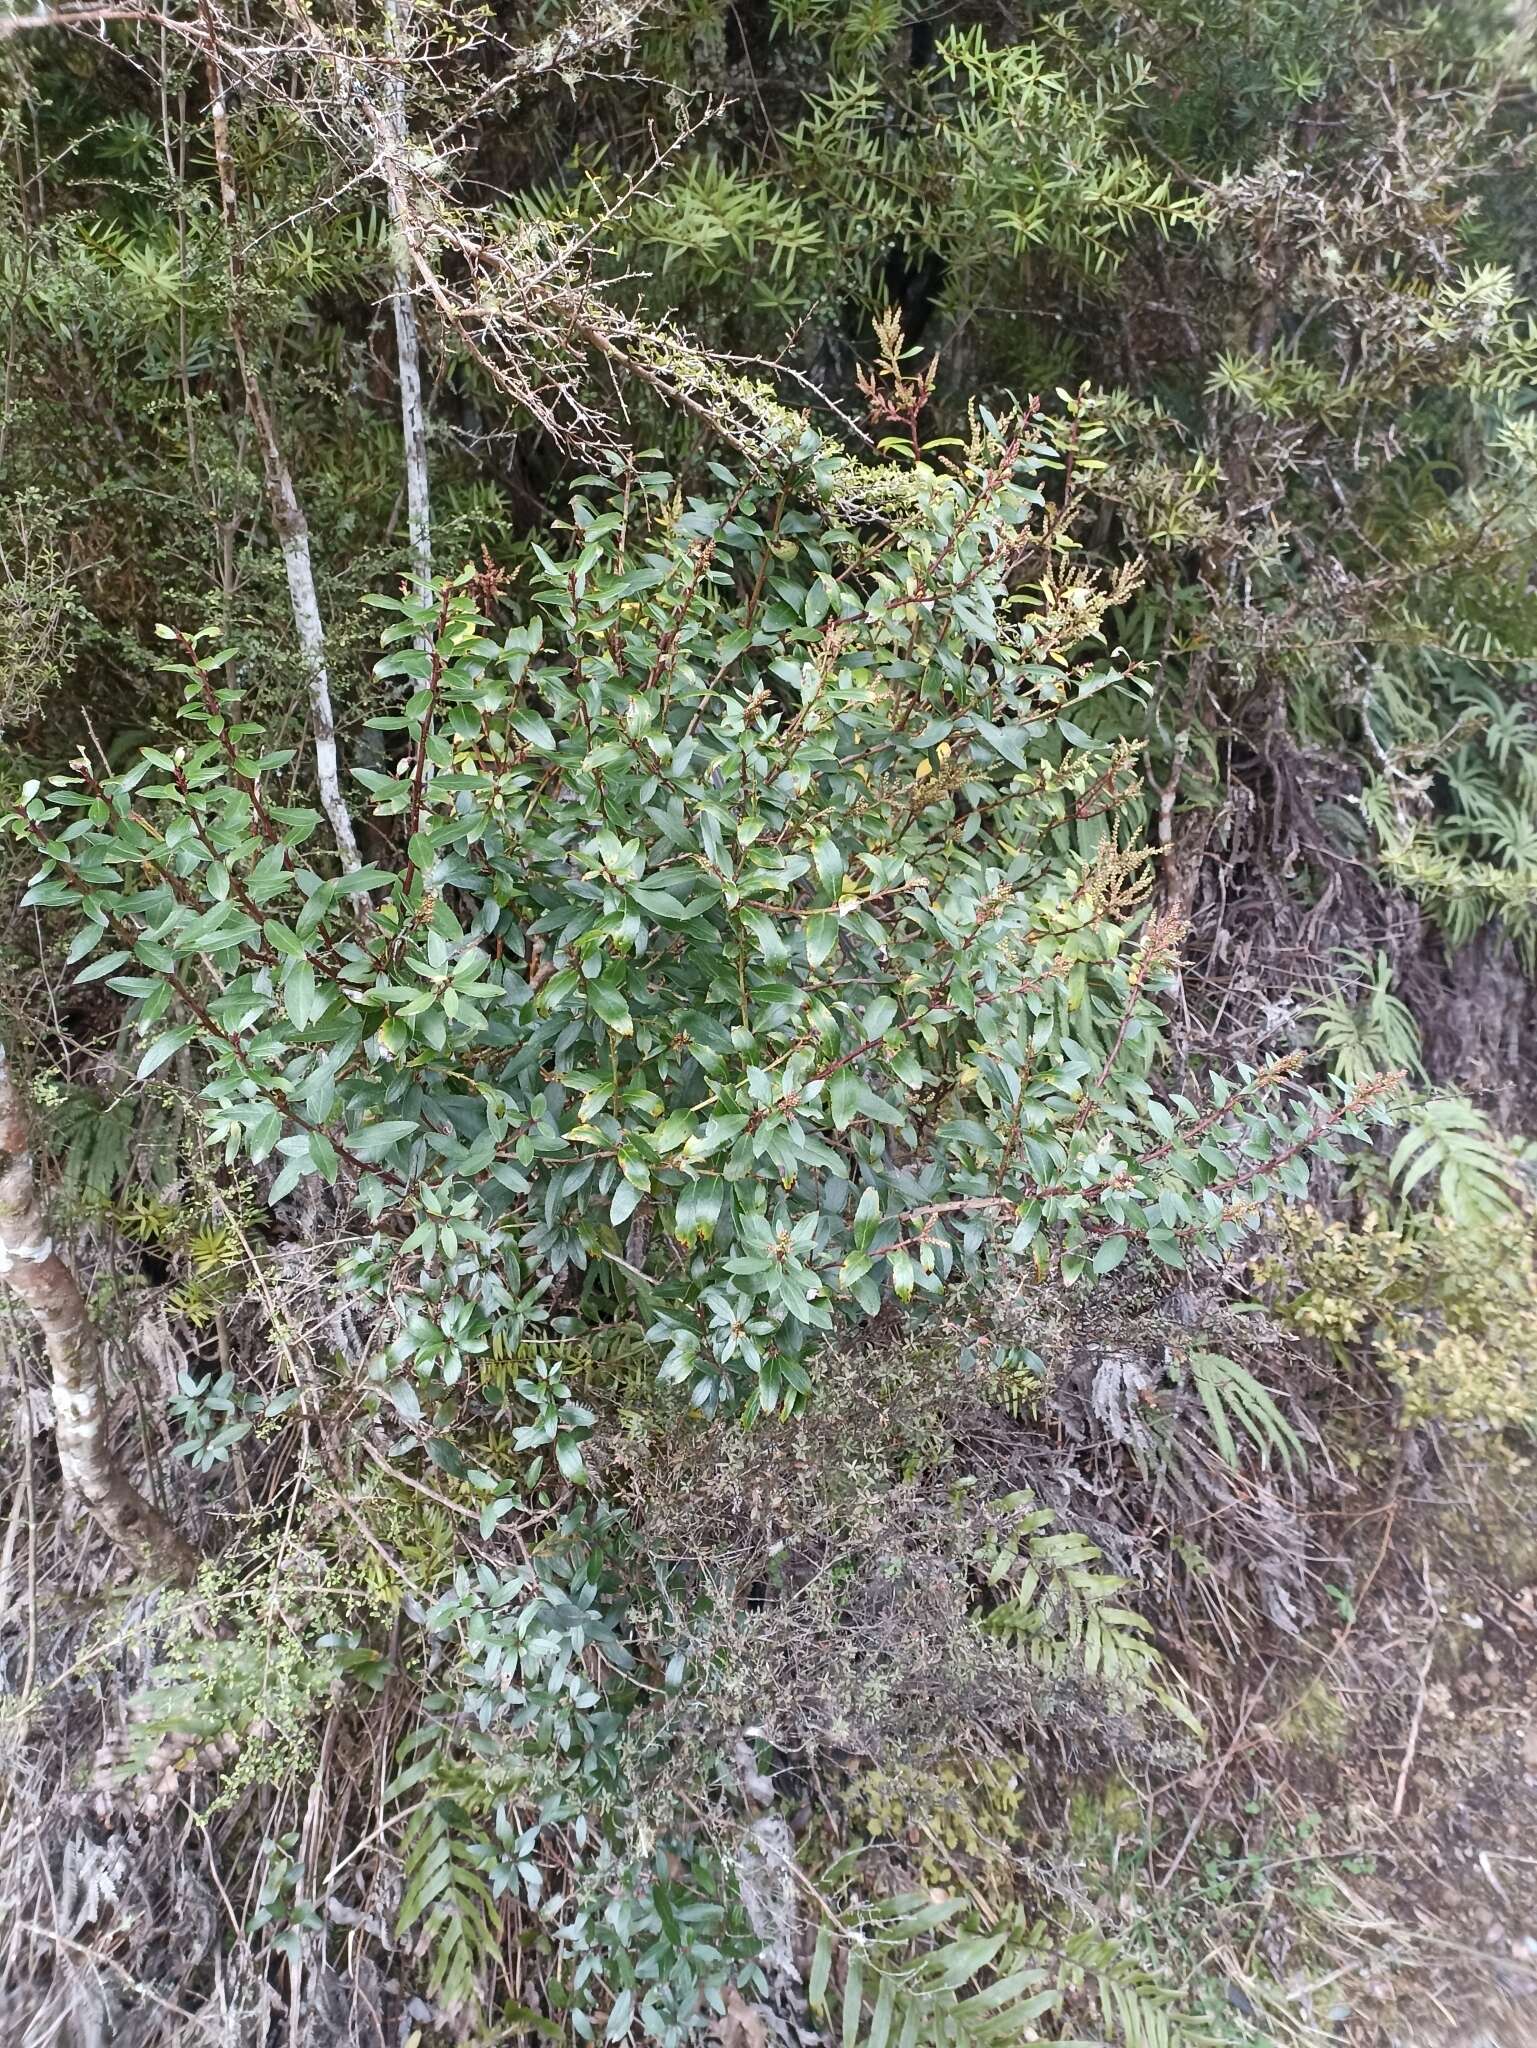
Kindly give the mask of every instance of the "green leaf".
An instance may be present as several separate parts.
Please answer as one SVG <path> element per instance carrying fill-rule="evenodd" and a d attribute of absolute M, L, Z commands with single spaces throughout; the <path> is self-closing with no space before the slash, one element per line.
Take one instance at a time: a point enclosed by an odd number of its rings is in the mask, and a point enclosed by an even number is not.
<path fill-rule="evenodd" d="M 604 1024 L 618 1036 L 629 1037 L 633 1035 L 633 1022 L 623 996 L 617 988 L 599 979 L 586 983 L 585 991 L 590 1008 Z"/>
<path fill-rule="evenodd" d="M 888 2048 L 897 1994 L 896 1976 L 886 1971 L 882 1976 L 865 2037 L 865 2048 Z"/>
<path fill-rule="evenodd" d="M 856 2048 L 862 2015 L 862 1996 L 865 1971 L 863 1956 L 859 1950 L 851 1948 L 846 1955 L 845 1968 L 846 1972 L 842 2011 L 841 2048 Z"/>
<path fill-rule="evenodd" d="M 345 1142 L 349 1151 L 360 1161 L 373 1162 L 381 1160 L 398 1145 L 417 1136 L 421 1128 L 420 1123 L 410 1120 L 394 1119 L 364 1125 L 346 1134 Z"/>
<path fill-rule="evenodd" d="M 831 1927 L 825 1923 L 818 1930 L 807 1987 L 808 2004 L 813 2014 L 823 2014 L 827 2009 L 826 1999 L 835 1953 L 834 1937 Z"/>
<path fill-rule="evenodd" d="M 834 914 L 812 914 L 806 921 L 805 934 L 807 965 L 814 970 L 819 968 L 836 949 L 840 934 L 840 922 Z"/>
<path fill-rule="evenodd" d="M 674 1219 L 674 1235 L 684 1244 L 707 1240 L 714 1235 L 723 1205 L 725 1184 L 722 1179 L 712 1176 L 702 1176 L 685 1184 L 678 1197 Z"/>
<path fill-rule="evenodd" d="M 284 973 L 282 988 L 285 1011 L 296 1028 L 302 1030 L 323 1015 L 328 1003 L 320 993 L 315 972 L 308 959 L 298 959 Z"/>
<path fill-rule="evenodd" d="M 1022 732 L 1017 729 L 998 726 L 978 717 L 973 722 L 976 728 L 1000 757 L 1014 767 L 1023 770 L 1028 768 L 1030 759 Z"/>
<path fill-rule="evenodd" d="M 536 712 L 525 707 L 511 710 L 507 714 L 508 722 L 518 734 L 543 752 L 556 752 L 557 744 L 554 733 L 545 719 Z"/>
<path fill-rule="evenodd" d="M 434 1436 L 427 1441 L 426 1448 L 427 1454 L 432 1463 L 451 1477 L 460 1480 L 467 1480 L 469 1468 L 461 1452 L 449 1438 L 442 1436 Z"/>
<path fill-rule="evenodd" d="M 72 965 L 89 954 L 106 934 L 106 926 L 95 923 L 86 923 L 76 934 L 65 955 L 65 965 Z"/>
<path fill-rule="evenodd" d="M 567 968 L 561 970 L 549 978 L 540 989 L 538 995 L 538 1007 L 546 1014 L 553 1013 L 562 1007 L 568 997 L 583 985 L 581 974 L 577 968 Z"/>
<path fill-rule="evenodd" d="M 262 926 L 263 937 L 274 950 L 290 958 L 301 959 L 305 957 L 307 948 L 297 934 L 276 919 L 266 919 Z"/>
<path fill-rule="evenodd" d="M 309 1155 L 313 1167 L 327 1183 L 334 1183 L 338 1170 L 338 1159 L 334 1146 L 323 1131 L 317 1129 L 308 1133 Z"/>
<path fill-rule="evenodd" d="M 309 1169 L 307 1151 L 288 1154 L 269 1188 L 267 1198 L 269 1206 L 274 1206 L 290 1194 Z"/>
<path fill-rule="evenodd" d="M 133 957 L 130 952 L 125 949 L 112 952 L 93 961 L 74 978 L 77 985 L 88 983 L 110 974 Z"/>
<path fill-rule="evenodd" d="M 688 906 L 675 895 L 663 887 L 641 882 L 630 886 L 627 893 L 649 916 L 682 921 L 690 915 Z"/>
<path fill-rule="evenodd" d="M 831 1077 L 829 1088 L 829 1105 L 834 1127 L 841 1134 L 860 1114 L 864 1092 L 863 1085 L 851 1068 L 843 1068 Z"/>
<path fill-rule="evenodd" d="M 745 906 L 740 913 L 742 924 L 751 936 L 761 957 L 771 969 L 784 965 L 789 957 L 787 944 L 772 919 L 763 911 Z"/>
<path fill-rule="evenodd" d="M 813 850 L 813 861 L 819 884 L 831 901 L 836 898 L 845 874 L 845 866 L 843 856 L 837 845 L 830 837 L 824 835 L 816 841 Z"/>
<path fill-rule="evenodd" d="M 180 1049 L 191 1041 L 195 1027 L 191 1025 L 183 1025 L 163 1034 L 152 1042 L 138 1063 L 135 1078 L 142 1080 L 154 1073 Z"/>

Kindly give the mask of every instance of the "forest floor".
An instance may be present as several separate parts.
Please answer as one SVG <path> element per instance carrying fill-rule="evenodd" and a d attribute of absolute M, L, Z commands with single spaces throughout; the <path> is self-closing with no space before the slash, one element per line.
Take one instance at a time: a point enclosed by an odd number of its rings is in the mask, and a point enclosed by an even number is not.
<path fill-rule="evenodd" d="M 1187 1878 L 1214 1895 L 1216 1928 L 1227 1918 L 1235 1933 L 1226 1957 L 1233 2004 L 1284 2039 L 1332 2039 L 1405 2048 L 1525 2048 L 1537 2039 L 1537 1534 L 1524 1507 L 1530 1460 L 1468 1476 L 1433 1510 L 1405 1511 L 1395 1490 L 1360 1524 L 1361 1595 L 1323 1651 L 1258 1659 L 1259 1678 L 1234 1692 L 1234 1733 L 1183 1795 L 1197 1794 L 1183 1857 Z M 1295 2036 L 1264 2002 L 1278 1984 L 1294 2012 Z M 1299 1846 L 1286 1852 L 1288 1826 Z"/>

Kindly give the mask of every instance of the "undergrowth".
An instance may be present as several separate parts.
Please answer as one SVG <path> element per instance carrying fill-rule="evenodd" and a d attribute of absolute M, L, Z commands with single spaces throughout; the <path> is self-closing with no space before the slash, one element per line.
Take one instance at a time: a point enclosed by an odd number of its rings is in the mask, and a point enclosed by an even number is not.
<path fill-rule="evenodd" d="M 0 2040 L 27 2048 L 480 2048 L 532 2041 L 735 2048 L 951 2048 L 1041 2040 L 1125 2048 L 1435 2048 L 1537 2001 L 1533 1364 L 1537 898 L 1530 10 L 1338 0 L 1170 0 L 931 21 L 888 0 L 276 10 L 207 3 L 181 17 L 19 15 L 1 41 L 0 270 L 7 298 L 0 523 L 0 1038 L 19 1101 L 0 1188 Z M 69 1496 L 69 1424 L 202 1560 L 188 1585 L 148 1584 Z M 93 1350 L 62 1369 L 57 1309 L 77 1283 Z"/>

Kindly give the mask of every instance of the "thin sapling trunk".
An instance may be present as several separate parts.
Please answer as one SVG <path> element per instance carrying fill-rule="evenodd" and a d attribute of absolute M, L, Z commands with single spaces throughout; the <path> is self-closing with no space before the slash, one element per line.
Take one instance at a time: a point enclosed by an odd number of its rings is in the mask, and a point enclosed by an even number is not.
<path fill-rule="evenodd" d="M 0 1045 L 0 1278 L 32 1313 L 42 1334 L 51 1372 L 56 1441 L 65 1488 L 76 1494 L 115 1545 L 148 1575 L 188 1584 L 197 1570 L 197 1556 L 159 1510 L 139 1492 L 115 1460 L 110 1441 L 110 1417 L 104 1393 L 100 1347 L 79 1283 L 53 1242 L 37 1188 L 24 1114 L 3 1049 Z"/>

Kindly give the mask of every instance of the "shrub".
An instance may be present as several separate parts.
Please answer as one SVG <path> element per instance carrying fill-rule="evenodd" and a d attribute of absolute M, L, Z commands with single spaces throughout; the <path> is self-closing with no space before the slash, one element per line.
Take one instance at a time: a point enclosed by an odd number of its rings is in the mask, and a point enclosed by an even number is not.
<path fill-rule="evenodd" d="M 1462 1433 L 1537 1429 L 1537 1393 L 1531 1384 L 1531 1361 L 1537 1346 L 1537 1251 L 1525 1219 L 1468 1224 L 1437 1214 L 1413 1214 L 1396 1223 L 1372 1210 L 1357 1230 L 1303 1210 L 1289 1221 L 1286 1255 L 1264 1269 L 1279 1290 L 1279 1314 L 1297 1329 L 1328 1342 L 1345 1363 L 1354 1348 L 1368 1345 L 1371 1357 L 1400 1392 L 1405 1424 L 1440 1423 Z"/>
<path fill-rule="evenodd" d="M 388 1789 L 406 1882 L 398 1934 L 422 1945 L 425 1982 L 452 2013 L 468 2011 L 511 1911 L 561 1969 L 546 1987 L 578 2035 L 677 2037 L 751 1949 L 702 1874 L 674 1915 L 669 1858 L 693 1869 L 695 1815 L 674 1835 L 643 1650 L 673 1689 L 710 1632 L 674 1623 L 666 1560 L 601 1497 L 579 1362 L 642 1356 L 707 1415 L 801 1406 L 819 1348 L 984 1264 L 996 1245 L 1067 1283 L 1114 1270 L 1136 1242 L 1169 1267 L 1229 1250 L 1355 1123 L 1345 1095 L 1284 1101 L 1284 1067 L 1163 1101 L 1150 1086 L 1157 977 L 1177 934 L 1142 911 L 1141 861 L 1116 844 L 1130 754 L 1077 722 L 1083 698 L 1126 685 L 1122 665 L 1084 656 L 1113 590 L 1071 581 L 1044 500 L 1053 451 L 1020 429 L 977 446 L 964 469 L 897 476 L 822 462 L 797 494 L 720 475 L 719 499 L 682 501 L 666 476 L 588 480 L 564 558 L 545 553 L 510 628 L 494 573 L 448 580 L 430 606 L 392 598 L 379 679 L 405 683 L 404 703 L 374 721 L 398 758 L 355 777 L 371 798 L 377 865 L 329 873 L 318 812 L 280 798 L 291 756 L 267 748 L 219 677 L 224 655 L 180 642 L 189 743 L 147 748 L 125 773 L 30 784 L 16 826 L 43 856 L 29 901 L 80 915 L 71 959 L 135 1006 L 143 1080 L 180 1053 L 199 1066 L 207 1131 L 280 1205 L 306 1182 L 332 1185 L 353 1285 L 383 1304 L 369 1378 L 407 1426 L 392 1448 L 480 1501 L 477 1541 L 422 1615 L 446 1689 L 425 1695 Z M 1166 1701 L 1152 1641 L 1093 1542 L 1016 1487 L 967 1511 L 932 1488 L 907 1585 L 855 1549 L 848 1588 L 820 1616 L 824 1639 L 853 1665 L 854 1714 L 886 1728 L 917 1698 L 994 1697 L 1015 1724 L 1050 1686 L 1060 1712 L 1081 1682 Z M 927 1691 L 900 1702 L 888 1643 L 927 1644 L 936 1600 L 945 1643 Z M 245 1390 L 219 1381 L 187 1419 L 209 1453 Z M 984 1572 L 995 1590 L 982 1628 L 970 1582 Z M 697 1602 L 730 1604 L 699 1576 Z"/>
<path fill-rule="evenodd" d="M 973 1268 L 996 1237 L 1067 1281 L 1113 1269 L 1137 1239 L 1169 1265 L 1235 1245 L 1267 1198 L 1305 1187 L 1308 1159 L 1348 1125 L 1348 1104 L 1316 1096 L 1280 1107 L 1278 1069 L 1162 1103 L 1144 1080 L 1155 1040 L 1150 995 L 1175 934 L 1139 917 L 1139 864 L 1114 842 L 1130 761 L 1074 720 L 1081 699 L 1126 682 L 1117 663 L 1079 658 L 1111 594 L 1066 580 L 1039 515 L 1051 448 L 1016 431 L 954 475 L 925 471 L 847 517 L 725 476 L 719 501 L 680 503 L 665 476 L 595 486 L 573 506 L 572 553 L 541 562 L 519 624 L 493 627 L 486 579 L 449 582 L 433 610 L 392 598 L 380 679 L 407 683 L 401 710 L 372 721 L 400 750 L 393 768 L 357 775 L 404 855 L 339 879 L 316 861 L 317 813 L 275 799 L 289 756 L 264 752 L 210 656 L 185 643 L 186 718 L 204 733 L 192 746 L 148 749 L 126 774 L 30 785 L 21 826 L 45 857 L 28 900 L 81 913 L 73 958 L 137 1004 L 146 1075 L 190 1043 L 207 1063 L 206 1114 L 230 1161 L 275 1162 L 274 1203 L 311 1175 L 350 1184 L 378 1230 L 358 1270 L 404 1305 L 390 1361 L 397 1374 L 451 1389 L 501 1329 L 563 1309 L 593 1323 L 642 1316 L 672 1378 L 703 1408 L 804 1397 L 809 1350 L 837 1328 Z M 525 1443 L 576 1475 L 581 1417 L 539 1397 Z"/>

